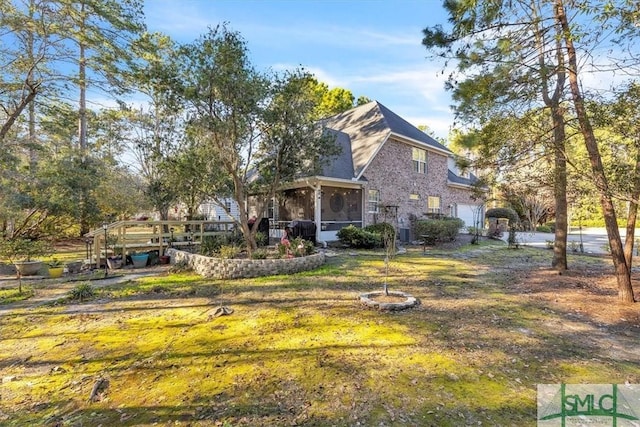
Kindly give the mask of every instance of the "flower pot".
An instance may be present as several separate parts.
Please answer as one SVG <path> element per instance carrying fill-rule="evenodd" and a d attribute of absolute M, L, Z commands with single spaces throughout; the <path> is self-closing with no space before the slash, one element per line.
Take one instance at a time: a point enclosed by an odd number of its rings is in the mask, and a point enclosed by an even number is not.
<path fill-rule="evenodd" d="M 160 264 L 169 264 L 170 260 L 170 256 L 164 255 L 159 257 Z"/>
<path fill-rule="evenodd" d="M 114 258 L 111 257 L 107 258 L 107 265 L 109 269 L 118 269 L 122 268 L 122 264 L 123 262 L 121 258 Z"/>
<path fill-rule="evenodd" d="M 134 254 L 130 255 L 133 265 L 134 268 L 142 268 L 146 266 L 148 261 L 149 256 L 147 252 L 142 254 Z"/>
<path fill-rule="evenodd" d="M 62 277 L 64 271 L 64 267 L 49 267 L 48 270 L 50 279 L 51 278 L 58 278 Z"/>
<path fill-rule="evenodd" d="M 43 265 L 43 261 L 21 261 L 14 263 L 17 269 L 21 276 L 31 276 L 35 275 L 42 269 Z"/>
<path fill-rule="evenodd" d="M 80 273 L 82 269 L 82 261 L 74 261 L 66 264 L 67 269 L 69 274 L 73 274 Z"/>

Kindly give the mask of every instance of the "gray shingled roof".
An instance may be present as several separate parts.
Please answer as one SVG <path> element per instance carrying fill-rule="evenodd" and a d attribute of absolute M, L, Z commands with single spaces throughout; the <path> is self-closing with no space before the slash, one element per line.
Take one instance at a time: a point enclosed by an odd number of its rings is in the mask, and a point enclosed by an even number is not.
<path fill-rule="evenodd" d="M 474 184 L 478 181 L 478 179 L 475 175 L 471 174 L 470 173 L 470 178 L 467 178 L 461 177 L 457 175 L 450 170 L 448 170 L 448 181 L 453 183 L 470 186 Z"/>
<path fill-rule="evenodd" d="M 447 148 L 381 104 L 375 101 L 368 103 L 329 118 L 324 121 L 325 129 L 336 132 L 338 144 L 342 147 L 342 153 L 336 158 L 331 160 L 330 165 L 323 170 L 323 176 L 336 178 L 349 179 L 358 177 L 375 154 L 391 133 L 422 143 L 429 147 L 449 153 Z"/>
<path fill-rule="evenodd" d="M 388 126 L 393 133 L 421 142 L 436 149 L 451 153 L 451 151 L 446 147 L 438 142 L 434 139 L 393 112 L 383 105 L 376 102 L 377 105 L 382 112 Z"/>
<path fill-rule="evenodd" d="M 326 129 L 326 132 L 336 136 L 336 143 L 341 149 L 340 154 L 335 159 L 331 159 L 322 169 L 322 176 L 350 180 L 355 176 L 354 171 L 353 162 L 351 154 L 351 141 L 349 137 L 346 133 L 330 129 Z"/>

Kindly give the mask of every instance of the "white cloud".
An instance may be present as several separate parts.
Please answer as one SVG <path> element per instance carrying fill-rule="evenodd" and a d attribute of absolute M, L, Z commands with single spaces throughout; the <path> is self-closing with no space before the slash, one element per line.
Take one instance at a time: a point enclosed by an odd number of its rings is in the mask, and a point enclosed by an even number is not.
<path fill-rule="evenodd" d="M 277 25 L 273 26 L 262 25 L 247 27 L 247 33 L 257 36 L 251 39 L 258 43 L 263 43 L 275 40 L 279 43 L 291 44 L 322 45 L 329 48 L 350 49 L 373 49 L 377 50 L 394 47 L 412 47 L 420 46 L 420 31 L 412 32 L 404 31 L 400 33 L 387 33 L 375 31 L 365 27 L 353 28 L 320 24 L 315 23 L 313 27 L 296 25 L 286 26 Z"/>
<path fill-rule="evenodd" d="M 177 39 L 183 42 L 191 41 L 206 31 L 207 27 L 212 25 L 212 20 L 208 13 L 203 13 L 196 4 L 183 0 L 179 1 L 169 0 L 150 0 L 145 3 L 145 15 L 151 31 L 159 31 L 168 34 Z"/>
<path fill-rule="evenodd" d="M 393 111 L 400 115 L 406 120 L 413 125 L 417 127 L 422 125 L 426 125 L 436 136 L 444 138 L 448 136 L 451 129 L 452 123 L 450 117 L 444 116 L 432 116 L 434 115 L 426 116 L 411 116 L 403 115 L 397 111 Z"/>
<path fill-rule="evenodd" d="M 320 67 L 300 65 L 295 65 L 283 63 L 280 63 L 272 65 L 271 69 L 275 71 L 282 71 L 293 70 L 298 68 L 302 68 L 315 76 L 318 81 L 327 84 L 330 88 L 339 87 L 348 88 L 348 82 L 342 77 L 336 75 L 327 70 Z"/>
<path fill-rule="evenodd" d="M 443 98 L 450 99 L 444 89 L 444 78 L 439 78 L 436 72 L 428 67 L 423 67 L 418 65 L 413 69 L 392 70 L 387 72 L 365 75 L 355 76 L 350 80 L 355 84 L 372 84 L 390 87 L 394 90 L 404 93 L 409 93 L 413 94 L 418 93 L 426 100 L 432 103 L 437 104 L 441 102 Z"/>

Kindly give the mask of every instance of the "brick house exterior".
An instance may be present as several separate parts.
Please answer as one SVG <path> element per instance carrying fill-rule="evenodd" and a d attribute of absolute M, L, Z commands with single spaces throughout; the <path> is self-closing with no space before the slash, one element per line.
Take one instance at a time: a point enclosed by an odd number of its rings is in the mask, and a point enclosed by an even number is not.
<path fill-rule="evenodd" d="M 327 119 L 323 124 L 326 131 L 335 136 L 337 144 L 341 146 L 343 152 L 331 160 L 319 175 L 300 179 L 288 187 L 270 216 L 281 223 L 300 219 L 314 221 L 317 227 L 316 239 L 320 241 L 335 241 L 337 231 L 350 223 L 360 227 L 379 222 L 390 222 L 397 227 L 401 240 L 412 240 L 411 227 L 414 220 L 435 215 L 459 217 L 469 226 L 483 223 L 483 204 L 472 199 L 473 176 L 464 177 L 457 172 L 451 151 L 379 103 L 374 101 Z"/>

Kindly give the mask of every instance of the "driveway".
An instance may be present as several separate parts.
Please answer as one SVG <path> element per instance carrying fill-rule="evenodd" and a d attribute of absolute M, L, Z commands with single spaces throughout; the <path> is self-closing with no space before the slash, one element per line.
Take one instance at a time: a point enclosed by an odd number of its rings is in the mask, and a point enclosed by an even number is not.
<path fill-rule="evenodd" d="M 583 228 L 581 233 L 579 230 L 571 231 L 568 235 L 567 243 L 569 252 L 573 241 L 577 246 L 582 242 L 585 253 L 600 254 L 608 254 L 608 238 L 605 228 Z M 517 232 L 518 241 L 525 245 L 536 247 L 547 248 L 547 242 L 553 242 L 555 237 L 553 233 L 529 232 Z M 623 239 L 626 234 L 626 230 L 620 228 L 620 232 Z M 506 232 L 503 237 L 503 240 L 507 241 L 508 235 Z"/>

